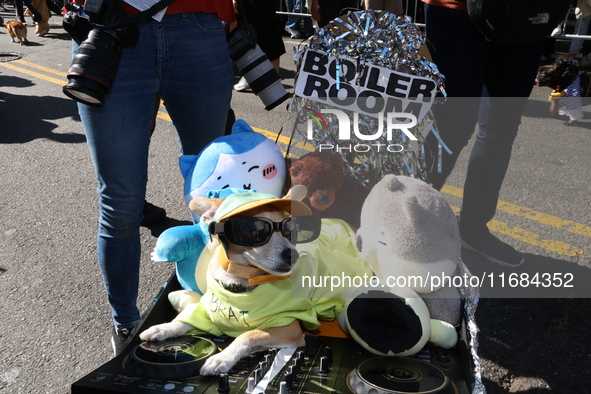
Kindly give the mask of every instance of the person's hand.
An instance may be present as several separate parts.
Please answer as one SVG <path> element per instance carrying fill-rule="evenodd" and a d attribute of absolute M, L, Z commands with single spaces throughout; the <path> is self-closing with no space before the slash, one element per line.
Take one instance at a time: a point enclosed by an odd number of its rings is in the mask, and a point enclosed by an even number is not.
<path fill-rule="evenodd" d="M 310 8 L 310 12 L 313 20 L 318 21 L 320 21 L 321 17 L 321 15 L 319 9 L 318 0 L 312 0 L 311 3 Z"/>

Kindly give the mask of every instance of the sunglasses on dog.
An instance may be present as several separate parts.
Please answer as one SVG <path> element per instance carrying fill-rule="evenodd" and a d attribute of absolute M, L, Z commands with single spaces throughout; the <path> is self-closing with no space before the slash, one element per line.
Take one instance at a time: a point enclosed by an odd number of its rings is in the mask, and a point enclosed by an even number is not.
<path fill-rule="evenodd" d="M 224 236 L 231 243 L 243 246 L 258 246 L 266 244 L 271 238 L 274 232 L 279 230 L 283 236 L 289 240 L 294 244 L 310 242 L 316 239 L 320 233 L 321 223 L 320 217 L 316 216 L 293 216 L 285 219 L 280 222 L 275 222 L 267 218 L 261 217 L 235 217 L 229 218 L 221 222 L 210 222 L 209 229 L 210 234 Z"/>

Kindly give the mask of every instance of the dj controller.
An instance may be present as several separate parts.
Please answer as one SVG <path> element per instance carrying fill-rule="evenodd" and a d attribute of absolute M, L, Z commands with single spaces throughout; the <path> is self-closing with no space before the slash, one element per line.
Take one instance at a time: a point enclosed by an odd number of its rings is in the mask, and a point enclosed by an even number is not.
<path fill-rule="evenodd" d="M 380 357 L 366 351 L 349 338 L 309 335 L 305 335 L 306 345 L 298 348 L 278 348 L 252 354 L 238 362 L 228 373 L 217 376 L 199 376 L 199 370 L 208 357 L 220 351 L 230 344 L 234 338 L 187 335 L 158 342 L 141 343 L 136 334 L 124 352 L 71 385 L 71 394 L 135 393 L 140 394 L 180 393 L 211 394 L 394 394 L 418 393 L 471 394 L 473 382 L 469 353 L 463 341 L 450 351 L 429 344 L 413 357 Z M 175 314 L 165 297 L 161 296 L 140 328 L 138 332 L 152 325 L 173 319 Z M 164 290 L 165 295 L 179 284 L 172 279 Z"/>

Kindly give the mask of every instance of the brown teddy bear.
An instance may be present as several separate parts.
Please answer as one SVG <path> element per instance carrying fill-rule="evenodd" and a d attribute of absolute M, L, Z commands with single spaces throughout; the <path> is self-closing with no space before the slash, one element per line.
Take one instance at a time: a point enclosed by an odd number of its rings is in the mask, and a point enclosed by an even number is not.
<path fill-rule="evenodd" d="M 323 218 L 331 218 L 342 219 L 356 230 L 360 225 L 361 208 L 370 190 L 358 181 L 346 176 L 342 158 L 337 153 L 325 152 L 311 152 L 292 162 L 289 170 L 291 185 L 304 185 L 308 191 L 307 198 L 302 200 L 312 208 L 313 213 Z"/>

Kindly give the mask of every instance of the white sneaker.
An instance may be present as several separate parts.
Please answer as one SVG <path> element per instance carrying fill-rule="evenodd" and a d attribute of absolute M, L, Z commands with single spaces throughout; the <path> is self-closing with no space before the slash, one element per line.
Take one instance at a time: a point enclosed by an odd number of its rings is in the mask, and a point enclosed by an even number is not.
<path fill-rule="evenodd" d="M 556 37 L 561 35 L 562 33 L 562 29 L 561 25 L 559 25 L 552 31 L 551 36 L 552 37 Z"/>
<path fill-rule="evenodd" d="M 287 26 L 285 26 L 285 31 L 289 33 L 290 34 L 292 39 L 300 39 L 301 37 L 301 33 L 298 31 L 294 29 L 290 28 Z"/>
<path fill-rule="evenodd" d="M 239 81 L 238 83 L 233 86 L 233 89 L 237 91 L 243 91 L 249 88 L 249 86 L 245 78 L 243 76 Z"/>

